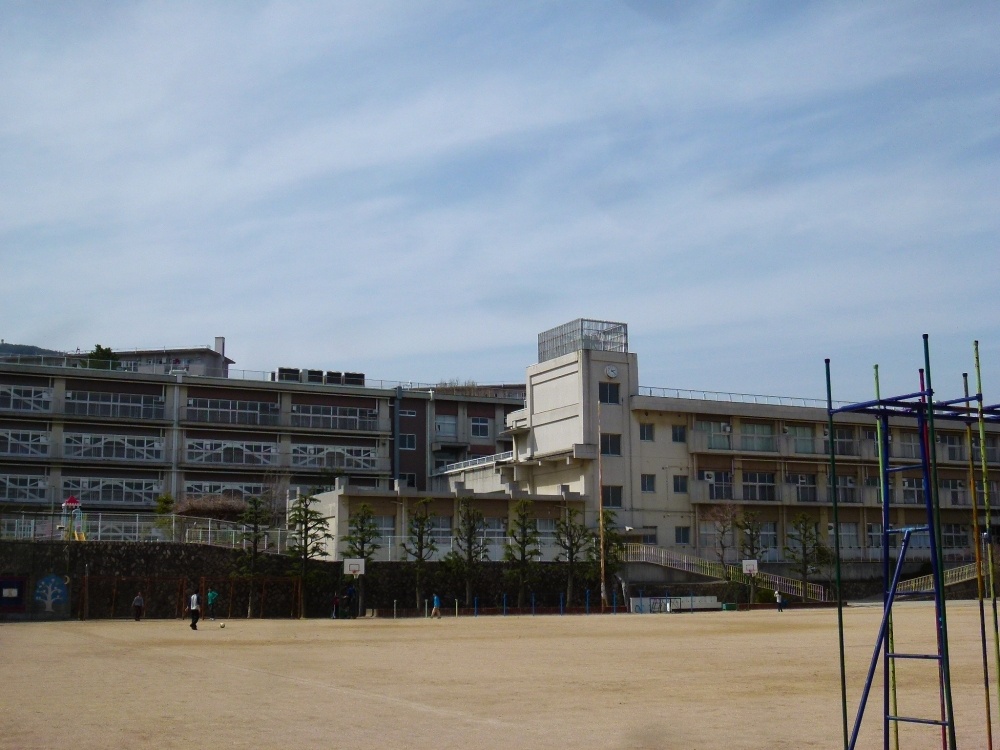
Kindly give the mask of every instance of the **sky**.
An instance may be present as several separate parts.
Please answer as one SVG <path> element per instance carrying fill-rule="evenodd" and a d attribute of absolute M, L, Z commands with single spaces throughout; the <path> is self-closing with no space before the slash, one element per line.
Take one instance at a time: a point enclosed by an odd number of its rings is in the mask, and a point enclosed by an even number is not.
<path fill-rule="evenodd" d="M 986 402 L 1000 402 L 1000 3 L 986 2 L 466 1 L 42 3 L 0 0 L 0 338 L 59 350 L 207 345 L 223 335 L 236 368 L 268 371 L 282 365 L 359 372 L 384 380 L 518 382 L 537 357 L 537 333 L 580 317 L 626 322 L 642 386 L 826 398 L 824 359 L 830 357 L 834 399 L 867 401 L 874 393 L 872 365 L 879 364 L 883 395 L 915 392 L 928 333 L 934 388 L 944 398 L 962 395 L 962 372 L 974 375 L 973 342 L 978 340 Z"/>

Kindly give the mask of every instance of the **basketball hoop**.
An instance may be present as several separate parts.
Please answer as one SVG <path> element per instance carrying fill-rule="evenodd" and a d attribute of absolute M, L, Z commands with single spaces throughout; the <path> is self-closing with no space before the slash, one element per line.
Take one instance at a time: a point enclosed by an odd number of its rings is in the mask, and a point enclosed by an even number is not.
<path fill-rule="evenodd" d="M 346 558 L 343 563 L 343 571 L 345 575 L 350 575 L 356 580 L 365 573 L 365 562 L 364 558 Z"/>

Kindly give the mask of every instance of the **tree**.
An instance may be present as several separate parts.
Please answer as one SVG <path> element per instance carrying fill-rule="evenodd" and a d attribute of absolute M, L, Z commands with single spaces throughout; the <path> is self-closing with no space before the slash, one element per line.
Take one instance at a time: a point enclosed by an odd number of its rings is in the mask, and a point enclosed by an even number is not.
<path fill-rule="evenodd" d="M 173 518 L 175 503 L 173 496 L 169 493 L 164 493 L 157 497 L 155 503 L 155 512 L 158 517 L 154 523 L 158 528 L 163 530 L 165 534 L 169 533 L 170 541 L 174 541 L 174 520 Z"/>
<path fill-rule="evenodd" d="M 489 559 L 488 550 L 484 536 L 485 520 L 483 514 L 473 507 L 471 498 L 466 497 L 459 500 L 459 513 L 455 539 L 458 550 L 450 552 L 444 561 L 455 568 L 464 579 L 466 588 L 465 603 L 467 607 L 472 605 L 473 582 L 482 562 Z"/>
<path fill-rule="evenodd" d="M 804 513 L 800 513 L 793 518 L 787 532 L 789 544 L 784 547 L 785 556 L 799 572 L 803 585 L 803 595 L 804 597 L 809 574 L 818 572 L 821 567 L 828 564 L 832 558 L 832 554 L 828 546 L 823 542 L 816 523 L 811 517 Z"/>
<path fill-rule="evenodd" d="M 598 570 L 598 578 L 600 578 L 600 561 L 604 559 L 604 579 L 601 583 L 602 587 L 602 608 L 607 605 L 605 593 L 608 589 L 608 583 L 620 567 L 624 548 L 623 538 L 615 527 L 616 515 L 613 510 L 604 509 L 601 515 L 602 528 L 595 534 L 596 544 L 591 545 L 590 552 L 591 562 Z"/>
<path fill-rule="evenodd" d="M 409 534 L 408 541 L 403 544 L 404 551 L 414 559 L 415 567 L 415 584 L 416 608 L 419 610 L 422 599 L 422 581 L 426 564 L 437 550 L 437 544 L 432 535 L 433 528 L 430 512 L 431 498 L 424 498 L 416 503 L 416 509 L 409 517 Z"/>
<path fill-rule="evenodd" d="M 329 531 L 329 520 L 313 507 L 318 502 L 313 493 L 303 495 L 299 495 L 291 505 L 288 516 L 288 525 L 290 536 L 288 554 L 298 559 L 300 583 L 303 592 L 300 601 L 300 617 L 305 612 L 305 591 L 304 587 L 308 561 L 314 558 L 327 556 L 326 542 L 334 538 Z"/>
<path fill-rule="evenodd" d="M 366 571 L 374 555 L 381 546 L 376 542 L 381 536 L 381 531 L 375 520 L 374 512 L 369 504 L 363 502 L 358 508 L 356 513 L 349 517 L 349 533 L 341 538 L 347 546 L 347 557 L 364 559 Z M 365 595 L 364 576 L 360 576 L 358 583 L 358 610 L 364 613 Z"/>
<path fill-rule="evenodd" d="M 744 510 L 737 519 L 736 526 L 740 533 L 740 551 L 743 559 L 759 560 L 762 552 L 762 542 L 763 522 L 760 518 L 760 512 Z M 757 583 L 757 578 L 754 574 L 750 579 L 750 591 L 749 600 L 751 608 L 756 599 Z"/>
<path fill-rule="evenodd" d="M 246 501 L 244 510 L 240 518 L 240 522 L 243 528 L 242 535 L 243 541 L 249 545 L 248 553 L 249 559 L 249 573 L 251 580 L 251 587 L 247 613 L 248 618 L 252 616 L 253 594 L 253 586 L 257 570 L 257 564 L 261 545 L 266 538 L 267 528 L 271 522 L 271 510 L 265 500 L 258 496 L 250 496 Z"/>
<path fill-rule="evenodd" d="M 514 573 L 518 586 L 517 605 L 521 609 L 525 606 L 526 592 L 537 559 L 540 555 L 539 538 L 536 521 L 532 514 L 533 502 L 523 499 L 516 502 L 509 532 L 510 541 L 505 544 L 505 560 L 514 564 Z"/>
<path fill-rule="evenodd" d="M 729 502 L 712 506 L 706 513 L 707 519 L 713 524 L 715 533 L 715 550 L 720 561 L 724 566 L 727 562 L 727 551 L 735 548 L 735 532 L 739 529 L 740 509 L 736 504 Z"/>
<path fill-rule="evenodd" d="M 567 508 L 564 517 L 556 521 L 555 530 L 555 543 L 562 550 L 556 559 L 566 561 L 567 567 L 566 600 L 567 607 L 572 602 L 575 573 L 577 565 L 585 559 L 588 551 L 594 542 L 594 538 L 592 533 L 581 520 L 582 515 L 579 510 L 572 508 Z"/>
<path fill-rule="evenodd" d="M 96 344 L 94 349 L 87 356 L 85 362 L 85 366 L 90 369 L 118 370 L 120 359 L 110 348 L 103 347 L 99 344 Z"/>

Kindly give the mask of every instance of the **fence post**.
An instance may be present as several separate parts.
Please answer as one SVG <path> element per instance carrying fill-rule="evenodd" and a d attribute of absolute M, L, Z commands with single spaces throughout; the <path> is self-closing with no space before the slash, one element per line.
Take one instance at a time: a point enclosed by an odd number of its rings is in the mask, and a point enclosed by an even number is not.
<path fill-rule="evenodd" d="M 393 601 L 393 619 L 396 619 L 397 615 L 397 601 L 395 598 Z"/>
<path fill-rule="evenodd" d="M 474 597 L 474 616 L 478 618 L 478 597 Z"/>
<path fill-rule="evenodd" d="M 613 590 L 612 592 L 613 596 L 613 614 L 617 614 L 617 590 Z"/>
<path fill-rule="evenodd" d="M 503 595 L 503 615 L 506 616 L 507 612 L 507 595 L 505 592 Z"/>
<path fill-rule="evenodd" d="M 560 600 L 559 598 L 560 606 L 560 615 L 564 615 L 564 594 L 560 592 Z"/>
<path fill-rule="evenodd" d="M 455 599 L 455 613 L 456 619 L 459 615 L 459 600 L 457 596 Z"/>
<path fill-rule="evenodd" d="M 585 605 L 585 613 L 589 615 L 590 609 L 590 590 L 588 589 L 586 590 Z"/>
<path fill-rule="evenodd" d="M 532 591 L 531 596 L 532 616 L 536 615 L 535 614 L 535 593 L 533 592 Z"/>
<path fill-rule="evenodd" d="M 426 598 L 424 602 L 425 606 L 425 617 L 426 619 L 429 615 L 428 614 L 428 601 Z"/>

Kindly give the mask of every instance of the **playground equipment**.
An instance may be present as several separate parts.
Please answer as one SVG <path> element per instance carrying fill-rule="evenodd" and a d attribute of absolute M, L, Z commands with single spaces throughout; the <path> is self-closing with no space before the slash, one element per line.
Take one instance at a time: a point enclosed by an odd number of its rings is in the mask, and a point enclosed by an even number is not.
<path fill-rule="evenodd" d="M 62 513 L 61 526 L 63 530 L 63 537 L 66 540 L 79 541 L 85 541 L 86 537 L 84 525 L 84 516 L 82 512 L 80 500 L 71 494 L 62 505 Z"/>
<path fill-rule="evenodd" d="M 883 738 L 885 750 L 889 750 L 891 737 L 899 748 L 899 724 L 905 723 L 940 726 L 943 749 L 956 750 L 956 737 L 948 644 L 947 608 L 943 589 L 947 582 L 943 556 L 935 424 L 941 420 L 964 423 L 969 462 L 968 468 L 975 547 L 983 663 L 987 744 L 993 748 L 990 712 L 990 685 L 984 605 L 983 566 L 990 571 L 989 591 L 993 606 L 992 633 L 995 653 L 1000 664 L 996 596 L 993 581 L 993 556 L 989 530 L 992 524 L 987 465 L 985 424 L 1000 421 L 1000 405 L 983 406 L 978 343 L 973 344 L 978 393 L 970 396 L 967 374 L 963 375 L 965 396 L 949 400 L 936 400 L 931 382 L 929 343 L 927 334 L 923 336 L 924 368 L 919 371 L 919 390 L 905 395 L 881 398 L 877 365 L 875 369 L 875 400 L 833 408 L 829 358 L 826 362 L 830 475 L 831 488 L 837 488 L 834 419 L 839 414 L 867 414 L 876 418 L 880 475 L 879 482 L 882 512 L 883 616 L 852 731 L 848 733 L 841 568 L 838 492 L 832 491 L 833 507 L 844 748 L 854 750 L 880 656 L 883 669 Z M 937 718 L 902 716 L 897 713 L 895 663 L 901 659 L 928 660 L 936 663 L 940 713 Z M 905 596 L 933 596 L 937 650 L 933 653 L 897 653 L 892 632 L 893 603 Z M 892 526 L 890 510 L 891 492 L 890 475 L 903 471 L 920 473 L 925 517 L 921 523 Z M 890 422 L 916 425 L 919 437 L 919 463 L 890 465 Z M 900 584 L 900 575 L 910 544 L 917 535 L 927 535 L 932 573 L 904 588 Z M 973 448 L 979 449 L 985 524 L 985 561 L 981 551 L 975 468 L 972 462 Z M 895 568 L 889 567 L 893 539 L 900 539 Z M 972 424 L 979 427 L 978 447 L 972 439 Z"/>

